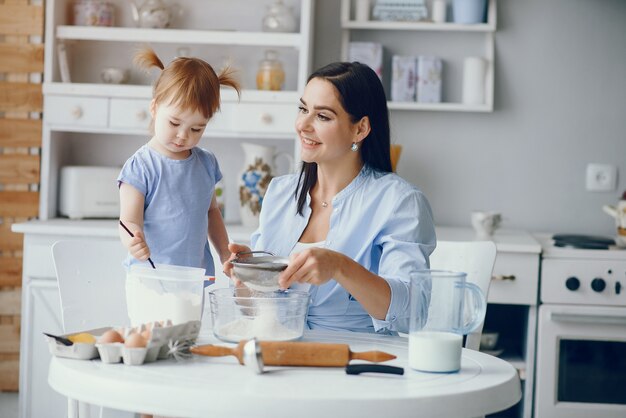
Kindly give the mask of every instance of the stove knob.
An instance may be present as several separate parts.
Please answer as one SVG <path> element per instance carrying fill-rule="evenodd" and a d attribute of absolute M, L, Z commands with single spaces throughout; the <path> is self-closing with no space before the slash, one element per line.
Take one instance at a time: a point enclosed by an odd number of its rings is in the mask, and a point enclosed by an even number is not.
<path fill-rule="evenodd" d="M 596 292 L 601 292 L 605 289 L 606 285 L 606 282 L 601 278 L 594 278 L 591 283 L 591 288 Z"/>
<path fill-rule="evenodd" d="M 576 291 L 580 286 L 580 282 L 578 278 L 573 276 L 571 277 L 570 277 L 566 280 L 565 285 L 570 291 Z"/>
<path fill-rule="evenodd" d="M 620 282 L 616 282 L 615 286 L 615 290 L 616 294 L 620 294 L 621 292 L 621 290 L 622 286 Z"/>

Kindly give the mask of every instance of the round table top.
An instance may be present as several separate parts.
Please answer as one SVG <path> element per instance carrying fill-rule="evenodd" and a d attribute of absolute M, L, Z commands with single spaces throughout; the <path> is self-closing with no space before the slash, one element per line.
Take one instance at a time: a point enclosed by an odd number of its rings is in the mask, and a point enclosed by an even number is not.
<path fill-rule="evenodd" d="M 521 397 L 520 381 L 513 366 L 501 359 L 475 351 L 463 349 L 461 370 L 456 373 L 425 373 L 410 369 L 408 365 L 408 338 L 355 333 L 307 331 L 302 340 L 349 344 L 352 351 L 382 350 L 396 355 L 397 359 L 383 363 L 406 368 L 403 376 L 371 373 L 356 375 L 346 375 L 344 368 L 268 367 L 266 372 L 260 375 L 245 366 L 241 366 L 233 356 L 214 358 L 195 356 L 188 360 L 163 360 L 138 366 L 127 366 L 123 364 L 104 364 L 99 360 L 86 361 L 52 357 L 49 373 L 49 383 L 55 390 L 72 399 L 111 408 L 169 416 L 186 417 L 222 416 L 235 417 L 327 417 L 332 416 L 385 417 L 475 417 L 505 409 L 517 403 Z M 201 334 L 197 344 L 221 343 L 211 335 Z"/>

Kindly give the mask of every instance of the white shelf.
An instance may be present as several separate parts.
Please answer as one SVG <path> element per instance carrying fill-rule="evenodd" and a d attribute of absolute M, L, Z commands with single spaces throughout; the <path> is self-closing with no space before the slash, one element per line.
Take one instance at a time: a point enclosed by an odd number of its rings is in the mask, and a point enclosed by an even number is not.
<path fill-rule="evenodd" d="M 376 21 L 368 21 L 364 22 L 358 21 L 351 20 L 342 22 L 342 27 L 346 29 L 381 30 L 425 31 L 441 31 L 464 32 L 495 32 L 496 28 L 495 23 L 477 24 L 460 24 L 445 22 L 447 23 L 421 22 L 398 22 Z"/>
<path fill-rule="evenodd" d="M 98 96 L 114 98 L 125 98 L 148 99 L 152 99 L 152 87 L 140 85 L 124 85 L 81 83 L 73 83 L 52 82 L 43 84 L 43 94 L 62 94 L 68 96 Z M 242 90 L 240 100 L 236 92 L 231 89 L 222 89 L 220 93 L 222 101 L 229 102 L 253 102 L 273 103 L 277 102 L 284 103 L 293 103 L 294 107 L 298 103 L 300 96 L 297 91 L 267 91 L 246 89 Z"/>
<path fill-rule="evenodd" d="M 74 26 L 57 26 L 56 35 L 57 39 L 94 41 L 143 42 L 185 44 L 209 44 L 251 46 L 289 47 L 299 48 L 303 42 L 300 33 L 278 33 L 194 30 L 108 27 Z"/>
<path fill-rule="evenodd" d="M 459 103 L 428 103 L 406 102 L 388 102 L 387 105 L 390 110 L 408 110 L 412 111 L 416 110 L 425 111 L 443 111 L 466 112 L 492 112 L 493 108 L 487 104 L 479 105 L 470 105 Z"/>
<path fill-rule="evenodd" d="M 385 31 L 395 31 L 414 32 L 405 35 L 416 37 L 421 36 L 416 32 L 459 33 L 457 34 L 472 33 L 480 35 L 484 40 L 484 51 L 478 55 L 485 59 L 487 65 L 485 79 L 484 104 L 472 105 L 454 102 L 432 103 L 408 102 L 388 102 L 388 108 L 392 110 L 419 111 L 468 112 L 481 112 L 486 113 L 493 112 L 494 108 L 493 102 L 495 62 L 495 35 L 497 24 L 497 0 L 488 0 L 487 23 L 473 24 L 460 24 L 451 22 L 437 23 L 430 21 L 408 22 L 404 21 L 378 21 L 374 20 L 362 21 L 356 21 L 353 14 L 354 0 L 342 0 L 340 21 L 342 30 L 342 59 L 347 60 L 349 45 L 352 40 L 351 31 L 361 31 L 357 40 L 364 41 L 376 42 L 382 37 L 381 33 Z M 459 94 L 450 96 L 448 100 L 460 101 Z M 383 45 L 388 51 L 393 49 L 393 45 Z M 363 36 L 366 31 L 373 32 Z M 384 63 L 384 67 L 389 67 L 388 63 Z M 419 55 L 419 51 L 415 51 L 415 55 Z"/>

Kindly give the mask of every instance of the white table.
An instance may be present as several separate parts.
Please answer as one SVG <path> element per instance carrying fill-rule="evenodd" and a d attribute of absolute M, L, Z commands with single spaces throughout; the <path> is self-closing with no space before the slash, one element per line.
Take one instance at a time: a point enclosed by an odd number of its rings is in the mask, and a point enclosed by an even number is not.
<path fill-rule="evenodd" d="M 269 372 L 258 375 L 246 367 L 240 366 L 233 356 L 219 358 L 197 357 L 185 361 L 163 360 L 139 366 L 107 365 L 98 360 L 88 361 L 55 358 L 51 361 L 48 380 L 53 389 L 72 399 L 118 409 L 181 417 L 310 417 L 314 418 L 343 417 L 452 417 L 459 418 L 479 416 L 505 409 L 517 403 L 521 397 L 520 383 L 516 370 L 506 361 L 482 353 L 464 349 L 461 372 L 449 374 L 433 374 L 418 372 L 408 368 L 407 338 L 350 333 L 334 333 L 309 331 L 303 340 L 325 342 L 348 343 L 352 351 L 381 350 L 395 354 L 398 358 L 385 364 L 405 367 L 405 376 L 375 374 L 347 375 L 343 368 L 268 368 Z M 202 333 L 198 343 L 218 343 L 212 336 Z"/>

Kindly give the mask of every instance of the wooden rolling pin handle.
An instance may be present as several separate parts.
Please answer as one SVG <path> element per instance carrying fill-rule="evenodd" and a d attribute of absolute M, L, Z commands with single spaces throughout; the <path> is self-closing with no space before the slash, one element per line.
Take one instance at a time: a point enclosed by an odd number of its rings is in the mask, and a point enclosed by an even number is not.
<path fill-rule="evenodd" d="M 370 351 L 366 352 L 350 352 L 350 360 L 355 359 L 364 360 L 376 363 L 392 360 L 396 358 L 396 356 L 385 352 L 379 351 Z"/>
<path fill-rule="evenodd" d="M 190 351 L 194 354 L 215 357 L 230 356 L 234 356 L 238 359 L 239 363 L 243 365 L 242 348 L 241 343 L 238 347 L 234 348 L 222 346 L 214 345 L 209 345 L 195 346 L 190 348 Z"/>

